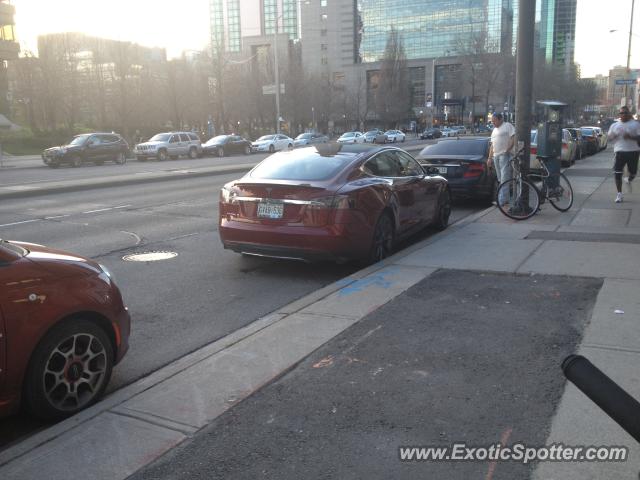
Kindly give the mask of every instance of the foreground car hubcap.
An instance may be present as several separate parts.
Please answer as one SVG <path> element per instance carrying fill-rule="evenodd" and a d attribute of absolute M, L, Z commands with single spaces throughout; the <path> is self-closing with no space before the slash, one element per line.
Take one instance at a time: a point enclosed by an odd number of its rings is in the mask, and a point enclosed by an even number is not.
<path fill-rule="evenodd" d="M 52 351 L 47 360 L 43 377 L 43 383 L 45 395 L 49 403 L 59 410 L 76 410 L 91 402 L 104 382 L 107 365 L 107 354 L 104 346 L 99 339 L 90 334 L 80 333 L 67 338 L 58 344 Z"/>

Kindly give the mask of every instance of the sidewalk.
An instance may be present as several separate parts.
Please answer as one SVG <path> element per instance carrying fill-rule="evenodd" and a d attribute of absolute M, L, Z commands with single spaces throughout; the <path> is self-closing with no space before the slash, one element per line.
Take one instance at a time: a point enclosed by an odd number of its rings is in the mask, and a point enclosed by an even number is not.
<path fill-rule="evenodd" d="M 640 450 L 636 442 L 570 384 L 564 384 L 558 361 L 571 352 L 583 354 L 634 396 L 640 399 L 640 299 L 640 182 L 622 204 L 615 204 L 610 150 L 578 162 L 566 172 L 575 190 L 574 208 L 563 214 L 545 205 L 543 211 L 526 222 L 513 222 L 491 208 L 392 257 L 287 306 L 113 394 L 99 404 L 0 453 L 0 478 L 13 478 L 66 478 L 80 471 L 85 479 L 123 479 L 137 472 L 137 478 L 256 478 L 386 478 L 533 478 L 538 479 L 637 478 L 640 467 Z M 629 446 L 630 456 L 625 463 L 540 463 L 533 471 L 511 462 L 399 463 L 396 449 L 402 445 L 446 445 L 459 441 L 487 445 L 501 440 L 508 443 Z M 348 373 L 346 365 L 367 366 L 359 375 Z"/>

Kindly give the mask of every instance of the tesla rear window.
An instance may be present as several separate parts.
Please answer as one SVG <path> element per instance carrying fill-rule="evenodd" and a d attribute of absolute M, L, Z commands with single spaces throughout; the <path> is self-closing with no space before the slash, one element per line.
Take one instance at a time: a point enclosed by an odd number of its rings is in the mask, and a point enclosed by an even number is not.
<path fill-rule="evenodd" d="M 451 140 L 447 141 L 443 141 L 425 148 L 421 154 L 422 155 L 484 155 L 486 151 L 486 141 L 479 141 L 473 140 L 469 141 L 461 140 Z"/>
<path fill-rule="evenodd" d="M 322 180 L 326 180 L 333 177 L 347 165 L 354 157 L 349 155 L 322 156 L 318 155 L 300 157 L 283 154 L 277 154 L 266 159 L 253 170 L 251 177 L 256 178 L 274 180 L 315 181 Z"/>

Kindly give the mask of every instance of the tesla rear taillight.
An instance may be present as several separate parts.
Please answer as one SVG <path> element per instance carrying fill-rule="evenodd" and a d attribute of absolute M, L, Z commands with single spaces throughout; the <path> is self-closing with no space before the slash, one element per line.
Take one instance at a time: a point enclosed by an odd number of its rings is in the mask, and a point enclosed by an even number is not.
<path fill-rule="evenodd" d="M 353 202 L 348 195 L 333 195 L 335 196 L 322 197 L 313 199 L 309 205 L 313 208 L 343 209 L 348 209 L 353 208 Z"/>
<path fill-rule="evenodd" d="M 530 154 L 535 155 L 537 155 L 537 147 L 535 146 L 531 146 L 530 149 Z"/>
<path fill-rule="evenodd" d="M 462 163 L 466 167 L 463 174 L 463 178 L 470 178 L 479 177 L 483 175 L 485 171 L 485 165 L 482 163 Z"/>

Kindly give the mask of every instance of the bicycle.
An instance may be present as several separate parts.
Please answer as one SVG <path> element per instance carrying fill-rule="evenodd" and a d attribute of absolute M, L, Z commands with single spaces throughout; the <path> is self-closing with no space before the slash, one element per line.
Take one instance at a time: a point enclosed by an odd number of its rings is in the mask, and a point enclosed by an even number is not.
<path fill-rule="evenodd" d="M 558 211 L 565 212 L 569 210 L 573 203 L 573 191 L 570 182 L 563 173 L 551 174 L 546 166 L 544 158 L 539 158 L 542 168 L 530 170 L 525 179 L 520 168 L 523 150 L 520 150 L 510 162 L 513 170 L 513 175 L 511 179 L 504 182 L 498 187 L 496 195 L 496 203 L 500 211 L 508 217 L 517 220 L 524 220 L 531 217 L 540 210 L 540 206 L 546 199 Z"/>

